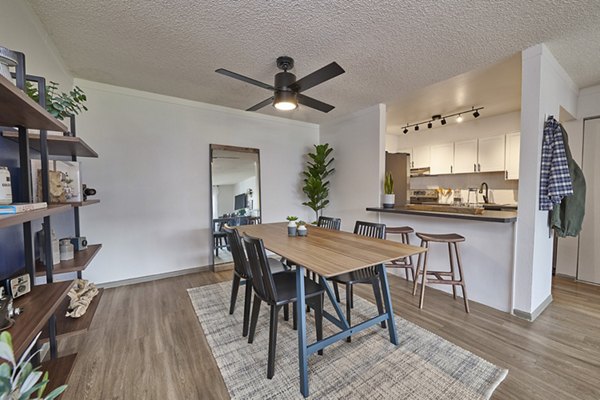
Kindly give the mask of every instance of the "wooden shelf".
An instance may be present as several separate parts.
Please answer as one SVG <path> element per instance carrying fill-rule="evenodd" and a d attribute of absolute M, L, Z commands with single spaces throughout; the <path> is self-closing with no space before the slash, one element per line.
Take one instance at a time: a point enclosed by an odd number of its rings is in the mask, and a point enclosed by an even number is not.
<path fill-rule="evenodd" d="M 11 333 L 15 356 L 20 357 L 34 339 L 36 335 L 46 327 L 49 319 L 63 302 L 68 292 L 73 285 L 73 281 L 60 282 L 34 286 L 30 293 L 18 298 L 14 302 L 14 307 L 18 307 L 22 309 L 22 314 L 15 318 L 15 324 L 7 331 Z"/>
<path fill-rule="evenodd" d="M 65 297 L 55 312 L 57 331 L 57 338 L 63 338 L 87 332 L 91 324 L 98 307 L 101 298 L 103 294 L 104 289 L 99 289 L 99 293 L 95 296 L 84 315 L 79 318 L 75 318 L 67 317 L 66 314 L 70 301 L 69 297 Z M 44 342 L 48 340 L 48 330 L 46 326 L 40 338 L 40 341 Z"/>
<path fill-rule="evenodd" d="M 100 203 L 100 200 L 98 199 L 91 199 L 93 200 L 88 200 L 80 202 L 76 202 L 68 203 L 73 207 L 83 207 L 91 205 Z"/>
<path fill-rule="evenodd" d="M 77 354 L 73 354 L 46 361 L 41 363 L 40 370 L 48 373 L 49 382 L 44 392 L 44 396 L 48 394 L 58 387 L 67 383 L 72 371 L 76 358 Z"/>
<path fill-rule="evenodd" d="M 23 91 L 18 88 L 9 80 L 0 75 L 0 126 L 24 126 L 31 129 L 40 129 L 63 132 L 68 132 L 69 130 L 65 124 L 55 118 L 43 108 L 33 100 Z"/>
<path fill-rule="evenodd" d="M 31 211 L 14 214 L 0 215 L 0 228 L 3 228 L 43 218 L 52 215 L 68 211 L 73 208 L 69 205 L 49 205 L 47 208 Z"/>
<path fill-rule="evenodd" d="M 80 271 L 85 270 L 91 261 L 96 255 L 103 245 L 100 244 L 95 244 L 91 245 L 88 245 L 87 249 L 80 251 L 76 251 L 73 259 L 66 261 L 62 261 L 59 263 L 54 265 L 53 271 L 53 275 Z M 45 276 L 46 272 L 46 267 L 40 262 L 36 262 L 36 276 Z"/>
<path fill-rule="evenodd" d="M 97 158 L 98 154 L 86 143 L 80 137 L 57 135 L 47 134 L 48 154 L 54 156 L 67 156 L 88 157 Z M 40 152 L 40 135 L 30 133 L 29 136 L 30 147 Z M 1 132 L 2 136 L 13 141 L 18 142 L 18 131 L 6 130 Z"/>

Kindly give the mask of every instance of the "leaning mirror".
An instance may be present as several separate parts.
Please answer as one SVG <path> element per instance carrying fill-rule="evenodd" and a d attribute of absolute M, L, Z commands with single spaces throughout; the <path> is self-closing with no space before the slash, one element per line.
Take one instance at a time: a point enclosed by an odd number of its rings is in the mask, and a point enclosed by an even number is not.
<path fill-rule="evenodd" d="M 260 193 L 260 155 L 258 149 L 210 144 L 211 173 L 211 210 L 212 248 L 213 264 L 216 270 L 230 267 L 233 260 L 227 239 L 223 229 L 224 224 L 232 226 L 260 223 L 261 212 Z"/>

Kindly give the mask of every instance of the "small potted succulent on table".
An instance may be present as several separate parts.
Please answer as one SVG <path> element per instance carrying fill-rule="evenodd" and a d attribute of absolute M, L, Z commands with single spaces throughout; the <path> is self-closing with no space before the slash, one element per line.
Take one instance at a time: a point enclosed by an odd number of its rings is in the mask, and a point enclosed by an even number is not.
<path fill-rule="evenodd" d="M 303 237 L 307 236 L 307 232 L 308 232 L 306 225 L 306 222 L 302 221 L 298 221 L 297 226 L 297 233 L 299 237 Z"/>
<path fill-rule="evenodd" d="M 294 216 L 289 216 L 286 218 L 288 222 L 289 220 L 288 224 L 287 229 L 288 227 L 288 236 L 296 236 L 297 234 L 297 225 L 296 221 L 298 220 L 298 217 Z"/>

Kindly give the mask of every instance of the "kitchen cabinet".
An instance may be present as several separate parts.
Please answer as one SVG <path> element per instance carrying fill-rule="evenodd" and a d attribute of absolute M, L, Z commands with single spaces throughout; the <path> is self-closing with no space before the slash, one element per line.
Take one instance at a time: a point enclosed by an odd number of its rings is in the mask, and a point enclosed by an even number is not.
<path fill-rule="evenodd" d="M 433 175 L 445 174 L 449 174 L 453 172 L 454 152 L 454 143 L 443 144 L 430 147 L 430 174 Z"/>
<path fill-rule="evenodd" d="M 506 135 L 506 154 L 505 165 L 506 169 L 505 178 L 508 180 L 512 180 L 519 179 L 520 149 L 520 132 L 512 133 Z"/>
<path fill-rule="evenodd" d="M 470 173 L 477 172 L 478 152 L 478 143 L 477 139 L 462 141 L 454 143 L 454 152 L 453 173 Z"/>
<path fill-rule="evenodd" d="M 505 135 L 491 137 L 481 138 L 478 141 L 478 159 L 477 172 L 486 172 L 505 171 Z"/>
<path fill-rule="evenodd" d="M 412 152 L 412 163 L 411 168 L 426 168 L 431 166 L 431 146 L 419 146 L 417 147 L 413 147 Z"/>

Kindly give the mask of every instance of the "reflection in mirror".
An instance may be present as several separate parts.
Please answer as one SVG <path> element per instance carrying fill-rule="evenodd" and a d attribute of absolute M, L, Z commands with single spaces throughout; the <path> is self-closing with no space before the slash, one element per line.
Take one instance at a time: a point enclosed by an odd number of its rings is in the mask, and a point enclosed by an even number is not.
<path fill-rule="evenodd" d="M 232 226 L 260 223 L 261 212 L 260 195 L 260 164 L 259 149 L 254 149 L 210 144 L 211 156 L 211 220 L 213 236 L 213 265 L 232 263 L 232 257 L 225 234 L 222 229 L 225 224 Z"/>

